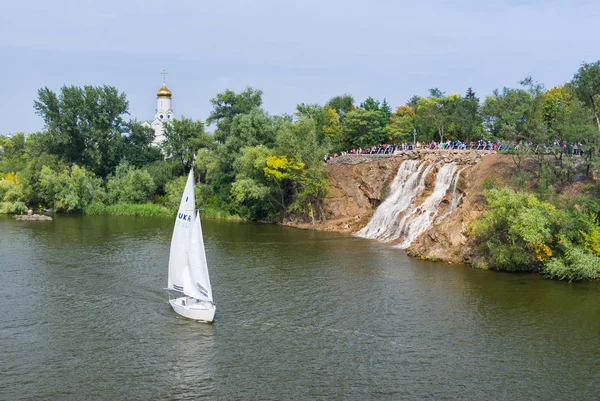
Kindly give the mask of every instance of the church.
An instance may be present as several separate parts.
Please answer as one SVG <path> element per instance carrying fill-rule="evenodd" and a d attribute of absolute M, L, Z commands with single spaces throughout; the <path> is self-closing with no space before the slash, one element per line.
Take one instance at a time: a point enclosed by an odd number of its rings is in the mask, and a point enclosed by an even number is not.
<path fill-rule="evenodd" d="M 156 146 L 160 146 L 165 139 L 165 124 L 169 124 L 174 118 L 174 114 L 171 105 L 172 92 L 167 88 L 165 79 L 163 77 L 163 83 L 161 87 L 157 92 L 157 107 L 153 122 L 144 122 L 143 125 L 150 127 L 155 131 L 155 137 L 153 143 Z M 166 75 L 166 72 L 162 73 Z"/>

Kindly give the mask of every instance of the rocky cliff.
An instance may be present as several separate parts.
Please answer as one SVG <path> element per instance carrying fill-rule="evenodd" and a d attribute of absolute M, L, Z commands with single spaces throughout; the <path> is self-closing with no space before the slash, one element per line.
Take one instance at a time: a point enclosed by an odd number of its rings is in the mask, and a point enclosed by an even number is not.
<path fill-rule="evenodd" d="M 420 150 L 400 152 L 392 156 L 374 155 L 345 155 L 330 162 L 328 166 L 329 172 L 330 192 L 326 199 L 327 215 L 326 220 L 314 225 L 303 225 L 304 228 L 351 233 L 369 237 L 382 239 L 394 246 L 401 246 L 411 255 L 428 259 L 452 262 L 472 262 L 473 254 L 468 232 L 470 225 L 484 211 L 483 194 L 483 183 L 488 179 L 494 178 L 504 180 L 508 177 L 512 166 L 510 156 L 478 151 L 458 151 Z M 363 235 L 370 230 L 362 230 L 371 220 L 376 210 L 389 195 L 392 189 L 395 197 L 412 206 L 401 206 L 391 213 L 391 219 L 384 220 L 388 226 L 395 225 L 396 235 L 384 234 Z M 399 168 L 406 160 L 415 160 L 410 165 L 419 167 L 413 172 L 415 190 L 411 192 L 398 186 L 400 172 Z M 452 178 L 448 175 L 446 186 L 439 190 L 443 165 L 452 165 Z M 428 224 L 419 223 L 417 229 L 409 227 L 411 219 L 429 219 Z M 371 234 L 382 228 L 370 229 Z M 390 198 L 387 203 L 396 202 Z"/>

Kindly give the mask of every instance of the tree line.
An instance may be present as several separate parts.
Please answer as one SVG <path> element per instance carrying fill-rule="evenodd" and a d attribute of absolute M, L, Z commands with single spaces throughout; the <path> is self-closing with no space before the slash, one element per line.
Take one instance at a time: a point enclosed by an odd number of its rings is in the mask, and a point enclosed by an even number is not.
<path fill-rule="evenodd" d="M 195 166 L 199 206 L 250 220 L 279 221 L 287 219 L 316 220 L 324 215 L 323 201 L 328 189 L 323 155 L 379 144 L 455 140 L 469 141 L 479 139 L 547 143 L 559 138 L 563 141 L 582 143 L 591 167 L 595 163 L 597 150 L 600 146 L 600 121 L 598 115 L 600 96 L 600 66 L 599 62 L 582 65 L 569 83 L 548 89 L 530 77 L 524 79 L 517 88 L 497 89 L 482 102 L 471 87 L 463 95 L 446 93 L 436 88 L 429 89 L 429 96 L 414 96 L 394 110 L 386 101 L 370 97 L 359 103 L 349 94 L 335 96 L 324 104 L 299 104 L 293 114 L 271 115 L 263 108 L 261 91 L 250 87 L 238 93 L 228 89 L 211 99 L 212 110 L 204 122 L 182 117 L 165 126 L 165 141 L 160 148 L 153 146 L 154 132 L 135 119 L 127 120 L 129 105 L 125 94 L 110 86 L 63 86 L 58 93 L 46 88 L 39 89 L 33 110 L 45 121 L 42 132 L 0 137 L 0 212 L 16 212 L 39 207 L 69 212 L 81 212 L 100 205 L 153 204 L 172 209 L 183 186 L 186 171 Z"/>

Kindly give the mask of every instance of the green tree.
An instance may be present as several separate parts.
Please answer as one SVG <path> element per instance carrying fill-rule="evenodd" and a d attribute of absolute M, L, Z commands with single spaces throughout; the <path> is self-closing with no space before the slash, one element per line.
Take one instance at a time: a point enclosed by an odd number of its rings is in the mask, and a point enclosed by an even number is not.
<path fill-rule="evenodd" d="M 221 143 L 225 143 L 228 141 L 232 123 L 235 116 L 246 114 L 262 105 L 262 91 L 248 87 L 242 92 L 238 94 L 228 89 L 224 92 L 216 95 L 211 101 L 213 109 L 206 121 L 207 125 L 211 125 L 216 122 L 217 127 L 215 134 L 215 139 Z"/>
<path fill-rule="evenodd" d="M 488 210 L 481 219 L 477 220 L 474 224 L 473 234 L 483 254 L 487 259 L 491 267 L 509 271 L 536 270 L 542 262 L 553 255 L 550 245 L 556 241 L 556 234 L 553 230 L 559 220 L 557 209 L 549 203 L 539 201 L 535 196 L 517 193 L 507 188 L 488 190 L 484 195 L 488 206 Z"/>
<path fill-rule="evenodd" d="M 324 147 L 318 141 L 314 120 L 305 117 L 294 123 L 280 127 L 277 133 L 276 156 L 267 159 L 267 167 L 264 172 L 270 182 L 278 184 L 277 192 L 281 197 L 282 210 L 286 213 L 294 213 L 297 217 L 310 219 L 312 221 L 324 215 L 323 202 L 328 190 L 327 173 L 322 161 L 321 156 L 325 151 Z M 284 180 L 278 179 L 276 171 L 286 174 Z M 333 109 L 329 109 L 332 116 L 337 113 Z"/>
<path fill-rule="evenodd" d="M 268 147 L 272 147 L 275 141 L 275 129 L 276 123 L 274 119 L 269 116 L 261 108 L 254 108 L 247 113 L 234 116 L 230 124 L 227 142 L 219 144 L 216 154 L 218 162 L 217 167 L 212 177 L 211 184 L 215 193 L 221 197 L 220 201 L 221 205 L 227 203 L 226 197 L 230 194 L 230 185 L 236 180 L 236 173 L 233 167 L 235 162 L 243 148 L 261 145 Z M 289 120 L 283 119 L 276 124 L 286 124 Z"/>
<path fill-rule="evenodd" d="M 468 143 L 474 138 L 481 136 L 483 120 L 479 112 L 479 100 L 476 96 L 474 91 L 469 87 L 464 98 L 460 99 L 457 103 L 455 114 L 455 118 L 457 129 L 457 133 L 458 137 Z"/>
<path fill-rule="evenodd" d="M 255 108 L 244 114 L 237 115 L 232 119 L 228 141 L 224 144 L 229 153 L 234 153 L 239 151 L 242 147 L 262 145 L 269 147 L 273 146 L 275 139 L 275 122 L 263 109 Z"/>
<path fill-rule="evenodd" d="M 299 118 L 311 118 L 315 120 L 318 120 L 323 112 L 324 107 L 317 104 L 309 104 L 301 103 L 296 106 L 296 111 L 295 115 Z"/>
<path fill-rule="evenodd" d="M 365 101 L 360 104 L 360 108 L 365 110 L 372 111 L 379 111 L 381 110 L 381 106 L 380 102 L 376 100 L 371 97 L 368 97 Z"/>
<path fill-rule="evenodd" d="M 24 133 L 17 133 L 11 137 L 5 136 L 0 136 L 0 174 L 5 173 L 22 171 L 27 163 L 26 147 L 25 142 L 25 137 Z"/>
<path fill-rule="evenodd" d="M 59 172 L 53 170 L 46 166 L 43 167 L 40 174 L 40 187 L 47 204 L 58 211 L 71 212 L 81 212 L 102 192 L 101 187 L 101 180 L 97 178 L 91 173 L 76 165 L 72 165 Z"/>
<path fill-rule="evenodd" d="M 267 165 L 267 159 L 272 155 L 273 151 L 262 144 L 256 146 L 242 147 L 239 157 L 234 162 L 235 180 L 231 185 L 231 199 L 233 206 L 233 210 L 241 216 L 251 220 L 259 220 L 263 219 L 270 220 L 275 218 L 275 217 L 284 205 L 280 202 L 281 194 L 276 193 L 275 187 L 269 184 L 264 174 L 264 169 Z"/>
<path fill-rule="evenodd" d="M 27 195 L 20 178 L 18 174 L 17 174 L 11 172 L 5 175 L 0 175 L 0 213 L 23 213 L 27 211 L 26 200 L 27 202 Z"/>
<path fill-rule="evenodd" d="M 545 263 L 541 269 L 542 274 L 548 277 L 563 280 L 573 281 L 590 280 L 597 278 L 600 274 L 600 258 L 583 248 L 570 243 L 566 243 L 563 257 L 550 259 Z"/>
<path fill-rule="evenodd" d="M 453 131 L 449 129 L 452 121 L 451 118 L 456 108 L 456 104 L 460 101 L 460 96 L 456 94 L 445 96 L 438 88 L 432 88 L 430 91 L 430 97 L 426 98 L 421 98 L 418 100 L 417 113 L 431 120 L 435 126 L 437 131 L 439 142 L 443 142 L 446 135 Z"/>
<path fill-rule="evenodd" d="M 571 82 L 579 99 L 585 103 L 591 109 L 599 130 L 600 130 L 600 118 L 598 114 L 598 109 L 600 102 L 600 61 L 596 61 L 595 63 L 585 63 L 581 66 Z"/>
<path fill-rule="evenodd" d="M 354 147 L 366 147 L 380 144 L 386 142 L 386 136 L 384 128 L 381 121 L 381 115 L 379 111 L 359 109 L 354 109 L 346 114 L 342 126 L 345 135 L 349 146 Z"/>
<path fill-rule="evenodd" d="M 350 112 L 354 107 L 354 98 L 348 94 L 344 95 L 334 97 L 327 102 L 325 106 L 329 108 L 334 109 L 337 113 L 340 119 L 341 123 L 346 113 Z"/>
<path fill-rule="evenodd" d="M 542 107 L 542 117 L 546 126 L 560 138 L 570 144 L 581 142 L 589 147 L 595 147 L 599 134 L 593 125 L 592 120 L 587 112 L 585 104 L 575 97 L 568 86 L 564 85 L 563 86 L 552 88 L 545 92 Z"/>
<path fill-rule="evenodd" d="M 416 110 L 418 106 L 419 100 L 423 97 L 418 95 L 414 95 L 407 101 L 406 105 Z"/>
<path fill-rule="evenodd" d="M 126 162 L 122 162 L 116 169 L 115 173 L 107 180 L 107 197 L 109 203 L 139 203 L 148 202 L 154 193 L 156 187 L 152 177 L 148 171 L 144 169 L 138 169 Z"/>
<path fill-rule="evenodd" d="M 207 148 L 202 148 L 198 150 L 194 165 L 196 171 L 199 178 L 200 183 L 205 184 L 211 180 L 218 166 L 216 155 L 215 151 L 211 149 Z"/>
<path fill-rule="evenodd" d="M 299 160 L 309 166 L 318 165 L 322 165 L 322 157 L 325 151 L 322 145 L 320 145 L 317 139 L 317 135 L 314 120 L 307 118 L 303 118 L 296 122 L 282 125 L 277 129 L 275 150 L 277 155 L 285 155 L 291 158 Z M 329 109 L 332 113 L 336 113 L 333 109 Z"/>
<path fill-rule="evenodd" d="M 165 139 L 162 146 L 167 157 L 171 161 L 179 163 L 186 172 L 193 166 L 195 156 L 200 148 L 209 147 L 213 146 L 214 140 L 205 131 L 203 121 L 194 121 L 183 116 L 181 119 L 173 119 L 171 124 L 166 124 L 165 129 Z"/>
<path fill-rule="evenodd" d="M 46 131 L 45 140 L 45 147 L 49 153 L 57 155 L 67 162 L 85 166 L 101 177 L 105 177 L 112 172 L 120 160 L 119 150 L 121 149 L 122 135 L 125 129 L 122 116 L 128 113 L 128 102 L 124 93 L 120 93 L 116 88 L 107 85 L 100 87 L 86 86 L 82 88 L 73 86 L 63 86 L 59 95 L 46 87 L 38 90 L 38 98 L 34 103 L 35 112 L 44 119 Z"/>
<path fill-rule="evenodd" d="M 369 96 L 364 102 L 360 104 L 360 108 L 365 110 L 372 111 L 377 111 L 380 115 L 381 125 L 384 130 L 388 123 L 389 119 L 391 115 L 391 109 L 389 105 L 385 99 L 382 103 L 376 100 Z"/>
<path fill-rule="evenodd" d="M 160 160 L 143 166 L 143 167 L 150 175 L 156 187 L 155 190 L 155 195 L 162 196 L 166 195 L 166 187 L 168 183 L 172 181 L 175 177 L 174 171 L 180 170 L 179 165 L 176 165 L 167 161 Z M 185 186 L 185 184 L 181 188 L 181 192 Z M 178 207 L 178 201 L 177 204 Z"/>
<path fill-rule="evenodd" d="M 551 142 L 553 138 L 553 134 L 543 120 L 543 107 L 545 96 L 545 92 L 544 85 L 538 81 L 534 81 L 532 77 L 528 76 L 519 83 L 526 88 L 530 96 L 531 102 L 527 118 L 524 123 L 524 127 L 527 137 L 539 144 L 545 144 Z"/>
<path fill-rule="evenodd" d="M 526 91 L 522 89 L 512 89 L 504 87 L 502 91 L 494 90 L 492 96 L 488 96 L 481 108 L 481 111 L 485 126 L 494 138 L 516 141 L 526 140 L 530 141 L 532 140 L 526 128 L 526 124 L 529 118 L 531 112 L 532 102 L 531 95 Z"/>
<path fill-rule="evenodd" d="M 385 130 L 385 128 L 389 122 L 392 112 L 392 110 L 390 106 L 387 102 L 385 98 L 384 99 L 381 105 L 380 109 L 382 124 Z"/>
<path fill-rule="evenodd" d="M 297 105 L 295 116 L 297 120 L 305 118 L 309 118 L 314 121 L 318 139 L 320 142 L 324 141 L 326 136 L 330 138 L 332 137 L 331 128 L 332 123 L 331 118 L 331 113 L 332 109 L 316 104 L 308 104 L 302 103 Z M 334 109 L 337 126 L 339 126 L 339 117 Z"/>
<path fill-rule="evenodd" d="M 125 134 L 121 143 L 122 148 L 121 152 L 121 158 L 126 160 L 134 166 L 139 168 L 152 163 L 161 159 L 162 156 L 159 148 L 153 145 L 153 141 L 155 137 L 154 130 L 150 127 L 145 126 L 136 121 L 131 121 L 125 124 Z"/>

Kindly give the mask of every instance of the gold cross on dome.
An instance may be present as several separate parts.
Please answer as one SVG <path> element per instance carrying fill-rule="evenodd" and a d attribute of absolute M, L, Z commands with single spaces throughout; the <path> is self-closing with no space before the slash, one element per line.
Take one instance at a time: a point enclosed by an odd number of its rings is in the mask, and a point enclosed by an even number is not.
<path fill-rule="evenodd" d="M 166 76 L 168 73 L 164 68 L 163 71 L 159 74 L 163 75 L 163 83 L 166 83 Z"/>

